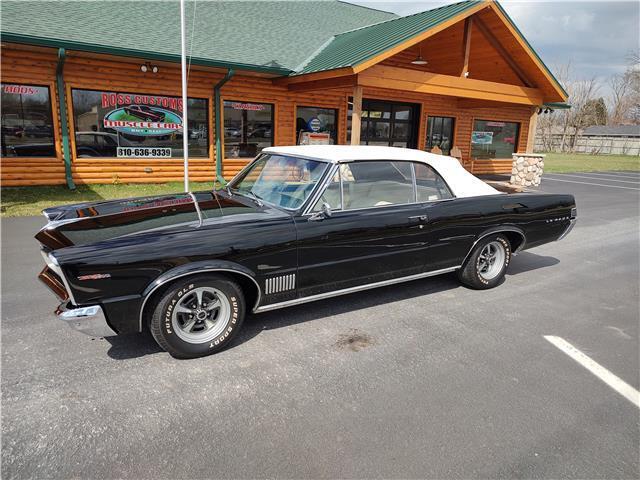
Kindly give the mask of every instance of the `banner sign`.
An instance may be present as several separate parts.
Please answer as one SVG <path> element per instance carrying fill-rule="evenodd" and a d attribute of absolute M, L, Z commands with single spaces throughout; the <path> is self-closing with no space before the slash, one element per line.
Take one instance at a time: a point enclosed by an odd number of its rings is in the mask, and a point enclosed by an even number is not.
<path fill-rule="evenodd" d="M 472 139 L 471 143 L 474 144 L 487 145 L 492 144 L 493 138 L 493 132 L 479 131 L 472 131 Z"/>
<path fill-rule="evenodd" d="M 103 125 L 105 129 L 111 129 L 124 134 L 139 137 L 165 136 L 182 130 L 183 123 L 181 113 L 183 109 L 182 99 L 175 97 L 168 97 L 152 95 L 140 95 L 102 92 L 100 96 L 102 109 L 114 108 L 103 115 Z"/>
<path fill-rule="evenodd" d="M 139 105 L 128 105 L 130 106 L 115 109 L 107 113 L 104 117 L 103 122 L 104 128 L 114 129 L 118 132 L 138 136 L 160 136 L 167 135 L 173 132 L 182 130 L 182 119 L 177 113 L 164 109 Z"/>

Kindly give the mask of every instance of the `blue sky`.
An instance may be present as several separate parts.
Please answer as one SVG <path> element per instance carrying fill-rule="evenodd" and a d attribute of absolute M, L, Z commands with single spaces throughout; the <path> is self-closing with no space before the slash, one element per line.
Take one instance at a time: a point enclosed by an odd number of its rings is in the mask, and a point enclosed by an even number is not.
<path fill-rule="evenodd" d="M 548 66 L 553 70 L 555 66 L 570 62 L 575 75 L 579 78 L 599 77 L 603 84 L 611 74 L 623 72 L 626 67 L 626 58 L 630 51 L 638 51 L 640 42 L 640 0 L 620 1 L 558 1 L 504 0 L 500 2 L 511 17 Z M 349 0 L 350 2 L 396 13 L 400 15 L 406 15 L 438 7 L 453 2 L 449 1 L 374 1 Z M 608 89 L 603 85 L 603 90 Z"/>

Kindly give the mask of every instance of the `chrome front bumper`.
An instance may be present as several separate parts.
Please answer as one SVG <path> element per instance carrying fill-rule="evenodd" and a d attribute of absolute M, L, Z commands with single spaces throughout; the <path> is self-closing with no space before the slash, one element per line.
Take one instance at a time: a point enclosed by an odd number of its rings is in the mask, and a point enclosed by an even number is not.
<path fill-rule="evenodd" d="M 58 308 L 55 313 L 58 318 L 68 324 L 71 328 L 93 337 L 103 337 L 118 335 L 108 324 L 101 306 L 94 306 L 74 308 L 69 308 L 69 303 L 63 303 Z"/>

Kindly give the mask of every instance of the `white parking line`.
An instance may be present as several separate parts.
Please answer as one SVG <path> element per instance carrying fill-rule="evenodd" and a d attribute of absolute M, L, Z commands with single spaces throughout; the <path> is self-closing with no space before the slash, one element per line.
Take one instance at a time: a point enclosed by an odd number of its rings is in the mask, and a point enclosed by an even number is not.
<path fill-rule="evenodd" d="M 590 185 L 606 187 L 612 188 L 625 189 L 631 190 L 640 191 L 640 188 L 635 188 L 623 186 L 602 184 L 586 182 L 575 181 L 548 177 L 547 175 L 543 175 L 543 181 L 549 180 L 570 183 Z"/>
<path fill-rule="evenodd" d="M 640 171 L 638 172 L 620 171 L 607 171 L 605 172 L 583 172 L 586 173 L 596 173 L 602 175 L 607 175 L 619 177 L 640 178 Z"/>
<path fill-rule="evenodd" d="M 640 186 L 640 179 L 635 181 L 627 180 L 622 180 L 618 178 L 598 177 L 593 175 L 571 174 L 547 174 L 552 175 L 563 177 L 574 177 L 594 180 L 599 181 L 606 181 L 622 183 L 628 183 Z"/>
<path fill-rule="evenodd" d="M 628 400 L 633 403 L 636 407 L 640 408 L 640 392 L 596 362 L 561 337 L 553 336 L 544 336 L 544 338 L 552 344 L 588 370 L 605 383 Z"/>

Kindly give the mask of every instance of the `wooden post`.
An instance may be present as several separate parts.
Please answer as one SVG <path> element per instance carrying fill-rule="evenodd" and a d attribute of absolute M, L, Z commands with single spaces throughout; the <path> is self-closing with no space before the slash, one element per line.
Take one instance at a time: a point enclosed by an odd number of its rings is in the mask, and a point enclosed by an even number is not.
<path fill-rule="evenodd" d="M 538 115 L 538 106 L 532 107 L 532 111 L 529 122 L 528 136 L 527 139 L 526 153 L 534 153 L 536 131 Z"/>
<path fill-rule="evenodd" d="M 362 106 L 363 86 L 356 85 L 353 90 L 353 106 L 352 111 L 351 134 L 351 145 L 360 145 L 361 124 Z"/>
<path fill-rule="evenodd" d="M 473 22 L 473 17 L 468 17 L 465 21 L 464 27 L 463 48 L 463 56 L 464 58 L 463 62 L 463 66 L 460 77 L 468 77 L 469 58 L 470 54 L 471 38 L 471 33 Z"/>

